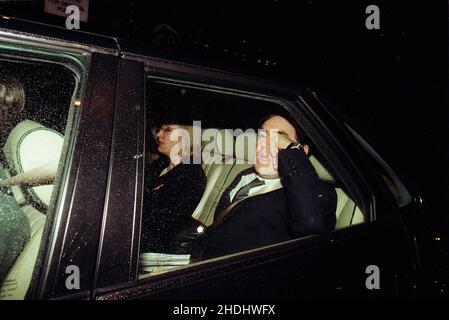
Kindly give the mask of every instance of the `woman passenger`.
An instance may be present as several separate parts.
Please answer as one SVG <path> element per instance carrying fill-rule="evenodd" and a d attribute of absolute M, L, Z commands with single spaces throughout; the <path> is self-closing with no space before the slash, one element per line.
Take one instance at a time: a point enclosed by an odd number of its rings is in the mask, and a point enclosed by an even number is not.
<path fill-rule="evenodd" d="M 192 164 L 192 154 L 194 150 L 200 150 L 200 137 L 193 136 L 193 127 L 179 124 L 164 124 L 156 129 L 157 152 L 162 156 L 150 164 L 150 170 L 146 170 L 144 202 L 144 209 L 142 215 L 141 252 L 176 253 L 182 252 L 179 247 L 180 243 L 177 239 L 178 235 L 186 230 L 194 229 L 201 224 L 193 218 L 192 214 L 200 201 L 206 186 L 206 177 L 200 164 Z M 179 132 L 187 133 L 183 140 L 184 144 L 182 149 L 178 136 Z"/>

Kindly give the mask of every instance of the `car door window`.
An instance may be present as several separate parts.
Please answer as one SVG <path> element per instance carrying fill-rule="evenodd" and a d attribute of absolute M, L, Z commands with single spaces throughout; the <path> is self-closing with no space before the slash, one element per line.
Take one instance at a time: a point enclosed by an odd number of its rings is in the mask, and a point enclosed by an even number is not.
<path fill-rule="evenodd" d="M 326 232 L 364 222 L 365 216 L 338 178 L 300 124 L 286 111 L 285 106 L 274 101 L 205 88 L 201 89 L 190 85 L 153 80 L 147 77 L 147 109 L 146 162 L 139 265 L 141 279 L 215 258 L 238 254 L 292 240 L 314 233 L 303 229 L 301 223 L 295 224 L 295 219 L 308 209 L 288 206 L 288 202 L 298 204 L 306 203 L 294 199 L 297 177 L 291 178 L 297 174 L 295 164 L 283 164 L 290 170 L 282 180 L 265 174 L 266 179 L 259 179 L 259 170 L 254 170 L 259 139 L 272 140 L 266 136 L 270 132 L 258 130 L 273 115 L 282 115 L 297 133 L 296 141 L 308 146 L 307 162 L 317 179 L 310 179 L 320 185 L 316 198 L 332 197 L 332 227 L 315 232 Z M 275 134 L 288 135 L 288 124 L 285 133 L 282 129 Z M 213 254 L 204 254 L 204 245 L 208 247 Z M 285 187 L 289 182 L 290 193 L 285 193 Z M 246 192 L 244 185 L 252 185 Z M 304 197 L 313 196 L 305 191 Z"/>
<path fill-rule="evenodd" d="M 30 285 L 38 277 L 34 271 L 50 237 L 51 224 L 57 219 L 57 203 L 63 192 L 62 178 L 70 162 L 70 151 L 73 140 L 83 92 L 84 74 L 83 68 L 87 65 L 86 57 L 80 54 L 40 48 L 24 45 L 11 44 L 6 40 L 0 39 L 0 160 L 0 198 L 0 299 L 21 299 L 25 298 Z"/>
<path fill-rule="evenodd" d="M 386 186 L 391 193 L 399 207 L 403 207 L 411 203 L 412 199 L 412 196 L 403 183 L 392 169 L 380 156 L 359 134 L 348 125 L 346 124 L 347 127 L 351 133 L 357 140 L 376 160 L 380 165 L 383 171 L 381 176 Z"/>

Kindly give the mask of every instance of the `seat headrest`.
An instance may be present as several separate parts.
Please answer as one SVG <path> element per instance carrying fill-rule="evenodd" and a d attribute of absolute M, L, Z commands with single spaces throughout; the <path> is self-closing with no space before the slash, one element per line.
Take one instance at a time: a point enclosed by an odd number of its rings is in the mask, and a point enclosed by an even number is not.
<path fill-rule="evenodd" d="M 208 162 L 210 159 L 214 159 L 218 157 L 226 159 L 232 159 L 234 154 L 233 145 L 234 138 L 232 132 L 227 129 L 223 129 L 209 128 L 203 130 L 202 135 L 202 147 L 203 155 L 209 155 L 212 157 L 206 157 L 206 159 L 202 158 L 204 162 Z"/>
<path fill-rule="evenodd" d="M 257 133 L 252 130 L 247 130 L 236 137 L 235 146 L 235 156 L 238 161 L 242 161 L 244 163 L 255 164 L 255 155 L 257 140 Z"/>
<path fill-rule="evenodd" d="M 31 120 L 25 120 L 18 124 L 11 132 L 5 144 L 4 149 L 5 158 L 12 174 L 15 175 L 20 174 L 55 161 L 59 162 L 62 150 L 64 138 L 63 135 L 56 131 L 45 127 Z M 53 185 L 42 185 L 44 186 L 28 187 L 23 189 L 35 201 L 46 208 L 48 207 L 53 189 Z"/>

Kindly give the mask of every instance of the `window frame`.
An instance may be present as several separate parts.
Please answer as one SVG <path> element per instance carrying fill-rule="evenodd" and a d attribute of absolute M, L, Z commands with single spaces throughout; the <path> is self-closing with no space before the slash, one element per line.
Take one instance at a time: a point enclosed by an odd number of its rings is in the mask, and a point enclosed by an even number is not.
<path fill-rule="evenodd" d="M 75 100 L 81 100 L 84 96 L 86 88 L 87 69 L 89 68 L 91 53 L 77 48 L 69 48 L 65 46 L 48 45 L 44 45 L 34 40 L 16 39 L 10 36 L 5 36 L 0 32 L 0 59 L 13 62 L 22 63 L 31 63 L 35 62 L 50 65 L 59 65 L 71 71 L 75 79 L 75 85 L 74 90 L 71 96 L 66 126 L 64 132 L 64 142 L 58 167 L 54 187 L 46 216 L 47 217 L 42 236 L 37 257 L 34 263 L 34 269 L 25 299 L 35 298 L 39 282 L 42 275 L 43 265 L 49 263 L 48 251 L 52 251 L 57 244 L 55 237 L 56 233 L 60 227 L 61 222 L 64 218 L 62 207 L 67 191 L 70 167 L 73 165 L 73 153 L 80 120 L 80 115 L 83 111 L 83 104 L 79 107 L 74 104 Z"/>
<path fill-rule="evenodd" d="M 380 170 L 383 174 L 381 175 L 384 177 L 382 185 L 387 189 L 389 194 L 394 201 L 398 208 L 402 208 L 411 205 L 413 201 L 412 191 L 411 193 L 396 173 L 385 161 L 357 131 L 356 131 L 346 123 L 345 124 L 349 131 L 363 148 L 375 161 Z M 389 183 L 394 184 L 394 186 L 400 194 L 400 200 L 394 196 L 394 192 L 385 179 L 385 178 L 389 180 Z"/>
<path fill-rule="evenodd" d="M 86 78 L 84 95 L 81 102 L 85 109 L 80 113 L 72 153 L 72 162 L 69 166 L 65 182 L 66 186 L 64 198 L 60 205 L 61 217 L 54 229 L 52 234 L 53 238 L 52 245 L 46 249 L 44 264 L 40 266 L 39 279 L 30 298 L 45 299 L 66 297 L 80 299 L 89 299 L 92 295 L 92 290 L 95 277 L 94 271 L 98 255 L 99 241 L 105 204 L 107 197 L 107 186 L 113 127 L 113 117 L 116 95 L 116 78 L 117 66 L 119 58 L 116 54 L 106 54 L 92 51 Z M 65 285 L 67 276 L 66 267 L 70 265 L 75 265 L 79 267 L 80 273 L 80 289 L 71 291 Z"/>
<path fill-rule="evenodd" d="M 259 88 L 256 86 L 262 84 L 251 79 L 252 84 L 243 89 L 237 88 L 238 82 L 234 82 L 234 80 L 246 81 L 240 76 L 229 75 L 232 80 L 225 79 L 227 77 L 218 77 L 214 73 L 211 78 L 200 74 L 179 72 L 180 70 L 171 71 L 164 68 L 158 69 L 146 64 L 146 81 L 152 80 L 173 85 L 185 86 L 197 89 L 218 92 L 224 94 L 228 94 L 239 95 L 246 98 L 254 98 L 270 101 L 284 107 L 297 121 L 299 113 L 295 108 L 302 108 L 302 113 L 308 113 L 311 118 L 316 117 L 316 114 L 310 114 L 310 109 L 307 104 L 302 95 L 293 94 L 289 92 L 285 94 L 273 92 L 267 92 L 266 88 Z M 359 187 L 362 180 L 366 193 L 362 201 L 363 205 L 361 207 L 365 215 L 366 222 L 373 220 L 374 198 L 371 190 L 368 186 L 362 175 L 359 175 L 360 180 L 356 183 Z M 286 242 L 252 250 L 238 253 L 236 255 L 221 257 L 210 261 L 224 261 L 237 255 L 236 259 L 248 257 L 269 248 L 282 247 L 291 243 L 301 242 L 301 240 L 310 237 L 305 237 Z M 331 132 L 321 121 L 317 121 L 320 126 L 310 126 L 304 129 L 308 135 L 322 136 L 324 133 L 317 134 L 317 130 L 325 129 L 326 133 Z M 151 283 L 154 277 L 161 277 L 165 274 L 170 275 L 177 276 L 177 271 L 186 270 L 194 267 L 190 265 L 183 268 L 142 279 L 139 279 L 139 283 Z M 358 169 L 351 168 L 352 161 L 348 164 L 343 165 L 346 175 L 345 180 L 353 180 L 354 174 L 347 174 L 352 170 L 358 172 Z M 355 202 L 359 205 L 361 196 L 362 195 L 350 193 Z M 321 149 L 323 145 L 323 141 L 316 139 L 315 144 Z M 206 265 L 209 261 L 204 261 L 197 265 Z M 313 235 L 312 238 L 318 238 L 318 242 L 321 235 Z M 349 158 L 340 144 L 341 151 Z M 148 72 L 153 74 L 147 78 Z M 196 68 L 193 66 L 187 66 L 187 68 Z M 148 108 L 147 104 L 145 103 L 146 108 Z M 340 160 L 340 164 L 344 163 Z M 340 172 L 340 169 L 335 171 Z"/>
<path fill-rule="evenodd" d="M 64 40 L 0 30 L 0 43 L 10 47 L 10 52 L 17 52 L 18 45 L 29 49 L 21 57 L 13 59 L 19 61 L 38 54 L 44 62 L 70 65 L 75 74 L 82 75 L 77 82 L 83 84 L 75 90 L 81 100 L 81 107 L 71 114 L 72 126 L 67 125 L 65 135 L 71 130 L 70 143 L 64 142 L 66 152 L 60 162 L 57 179 L 59 179 L 58 190 L 54 190 L 51 202 L 54 206 L 53 221 L 47 221 L 31 283 L 28 289 L 26 299 L 45 299 L 59 297 L 88 298 L 92 296 L 93 279 L 94 275 L 90 267 L 80 268 L 82 273 L 82 289 L 72 292 L 64 288 L 66 274 L 63 265 L 76 260 L 81 264 L 86 260 L 86 265 L 96 260 L 104 201 L 94 201 L 85 190 L 96 190 L 99 198 L 106 197 L 106 187 L 109 165 L 109 153 L 111 149 L 113 112 L 115 104 L 116 88 L 115 84 L 118 61 L 118 50 L 98 47 Z M 95 188 L 95 181 L 90 181 L 88 177 L 97 172 L 103 181 L 105 188 Z M 103 152 L 88 152 L 94 148 L 89 143 L 94 141 L 98 142 Z M 79 61 L 68 61 L 76 55 L 79 57 Z M 90 222 L 83 212 L 94 218 Z M 95 259 L 86 259 L 89 255 Z M 86 222 L 90 231 L 86 230 Z M 75 216 L 81 217 L 80 222 Z"/>
<path fill-rule="evenodd" d="M 144 166 L 144 134 L 145 126 L 144 119 L 144 105 L 143 66 L 140 62 L 128 59 L 120 59 L 118 67 L 116 101 L 114 109 L 114 118 L 111 151 L 108 175 L 107 189 L 99 241 L 98 256 L 94 272 L 93 295 L 97 295 L 106 290 L 118 281 L 124 284 L 132 283 L 137 277 L 138 249 L 140 234 L 140 217 L 142 201 L 142 190 Z"/>

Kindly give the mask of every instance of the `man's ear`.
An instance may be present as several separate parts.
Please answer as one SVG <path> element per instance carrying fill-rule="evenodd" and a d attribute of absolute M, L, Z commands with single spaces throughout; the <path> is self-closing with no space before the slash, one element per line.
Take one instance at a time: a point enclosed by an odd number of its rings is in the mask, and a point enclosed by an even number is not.
<path fill-rule="evenodd" d="M 303 145 L 303 148 L 306 155 L 308 155 L 309 151 L 309 146 L 307 145 Z"/>

